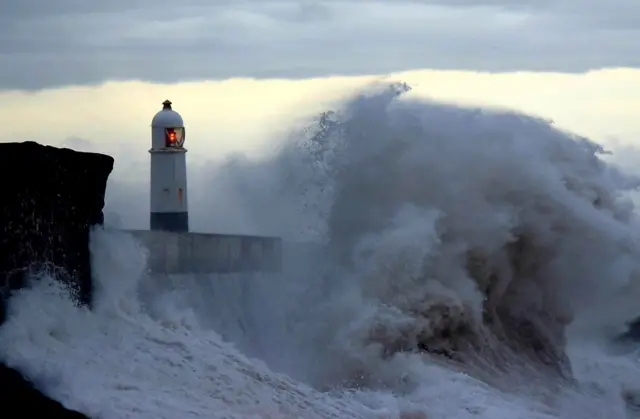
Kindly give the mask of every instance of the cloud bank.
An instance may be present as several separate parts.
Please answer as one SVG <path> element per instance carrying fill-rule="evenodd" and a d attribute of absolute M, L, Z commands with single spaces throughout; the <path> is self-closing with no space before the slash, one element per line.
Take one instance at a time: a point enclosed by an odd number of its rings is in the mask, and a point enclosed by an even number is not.
<path fill-rule="evenodd" d="M 3 3 L 0 18 L 0 89 L 39 89 L 64 85 L 101 83 L 106 80 L 142 80 L 162 82 L 239 77 L 305 78 L 341 74 L 375 74 L 423 68 L 493 71 L 538 70 L 568 72 L 579 72 L 601 67 L 635 67 L 640 65 L 640 45 L 635 41 L 640 33 L 640 2 L 628 0 L 597 1 L 593 0 L 525 0 L 516 2 L 492 0 L 421 0 L 368 1 L 218 0 L 214 2 L 199 0 L 185 0 L 181 2 L 140 0 L 135 2 L 116 0 L 105 2 L 23 0 Z"/>

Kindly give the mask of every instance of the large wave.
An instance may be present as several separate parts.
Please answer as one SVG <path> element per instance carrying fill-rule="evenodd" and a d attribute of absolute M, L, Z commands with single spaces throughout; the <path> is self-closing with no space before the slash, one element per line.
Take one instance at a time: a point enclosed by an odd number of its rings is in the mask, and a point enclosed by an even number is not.
<path fill-rule="evenodd" d="M 546 121 L 506 111 L 464 108 L 412 98 L 406 84 L 373 87 L 292 132 L 274 151 L 260 160 L 235 157 L 207 172 L 208 189 L 190 190 L 209 211 L 209 228 L 281 235 L 289 240 L 283 274 L 163 278 L 146 276 L 143 251 L 125 233 L 96 232 L 94 255 L 100 287 L 96 309 L 91 313 L 75 307 L 46 280 L 11 301 L 12 318 L 0 331 L 0 354 L 12 364 L 22 367 L 50 392 L 75 407 L 101 417 L 263 417 L 412 417 L 623 417 L 640 383 L 629 373 L 639 368 L 628 356 L 604 355 L 597 341 L 634 314 L 640 251 L 637 242 L 637 219 L 628 194 L 639 182 L 604 161 L 600 145 L 553 127 Z M 578 325 L 580 345 L 567 347 L 567 325 Z M 607 376 L 594 374 L 595 365 L 608 367 Z M 233 219 L 215 217 L 233 213 Z"/>

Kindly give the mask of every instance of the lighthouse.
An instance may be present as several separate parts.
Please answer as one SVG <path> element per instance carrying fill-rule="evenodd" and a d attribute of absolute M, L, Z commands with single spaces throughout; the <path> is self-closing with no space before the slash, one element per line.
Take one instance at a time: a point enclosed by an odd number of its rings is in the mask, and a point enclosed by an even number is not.
<path fill-rule="evenodd" d="M 155 230 L 177 232 L 189 232 L 186 164 L 185 129 L 182 117 L 172 109 L 172 103 L 167 100 L 162 103 L 163 107 L 153 118 L 151 126 L 152 146 L 150 150 L 150 229 Z"/>

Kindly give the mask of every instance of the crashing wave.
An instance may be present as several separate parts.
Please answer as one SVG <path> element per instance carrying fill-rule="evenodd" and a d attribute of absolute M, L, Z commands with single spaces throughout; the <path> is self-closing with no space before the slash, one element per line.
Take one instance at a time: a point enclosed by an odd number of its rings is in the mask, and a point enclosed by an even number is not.
<path fill-rule="evenodd" d="M 293 169 L 281 177 L 282 193 L 297 203 L 309 237 L 324 243 L 320 266 L 330 266 L 323 275 L 333 277 L 334 291 L 318 311 L 318 316 L 342 316 L 325 335 L 333 340 L 327 351 L 341 360 L 334 369 L 324 368 L 323 375 L 333 382 L 341 377 L 352 385 L 389 385 L 371 361 L 418 354 L 436 355 L 486 379 L 498 374 L 533 374 L 571 379 L 571 368 L 565 352 L 565 327 L 597 294 L 618 260 L 637 258 L 639 249 L 628 228 L 634 222 L 633 207 L 623 194 L 638 186 L 638 181 L 621 173 L 599 158 L 603 148 L 587 139 L 566 133 L 543 120 L 514 113 L 461 108 L 407 98 L 408 85 L 397 84 L 358 96 L 340 110 L 323 113 L 300 136 L 295 148 L 284 148 L 277 161 L 309 165 L 305 177 Z M 350 310 L 344 293 L 356 294 L 367 310 Z M 636 263 L 617 281 L 629 281 L 638 273 Z"/>

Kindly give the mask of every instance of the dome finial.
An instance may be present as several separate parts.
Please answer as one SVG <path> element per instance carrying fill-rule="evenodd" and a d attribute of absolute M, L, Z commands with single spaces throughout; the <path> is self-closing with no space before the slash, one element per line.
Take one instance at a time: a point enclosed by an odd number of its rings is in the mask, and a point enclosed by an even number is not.
<path fill-rule="evenodd" d="M 163 110 L 170 110 L 172 109 L 171 104 L 172 106 L 172 102 L 171 101 L 167 99 L 162 103 L 163 105 Z"/>

